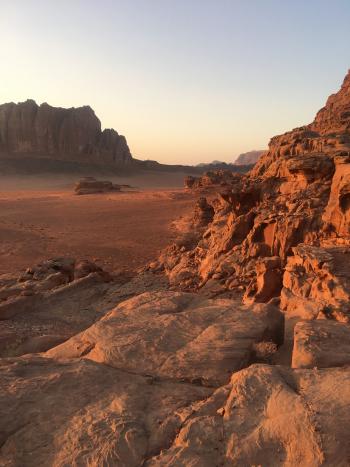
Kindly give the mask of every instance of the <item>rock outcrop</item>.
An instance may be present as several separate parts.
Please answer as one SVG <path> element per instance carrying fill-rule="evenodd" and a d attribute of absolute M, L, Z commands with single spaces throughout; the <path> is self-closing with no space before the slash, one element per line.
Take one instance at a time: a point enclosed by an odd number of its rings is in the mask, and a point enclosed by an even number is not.
<path fill-rule="evenodd" d="M 293 249 L 293 255 L 288 258 L 283 278 L 283 288 L 281 294 L 281 306 L 287 316 L 292 317 L 299 317 L 303 319 L 330 318 L 345 322 L 350 321 L 350 248 L 341 246 L 325 247 L 318 247 L 300 244 Z"/>
<path fill-rule="evenodd" d="M 76 183 L 74 191 L 75 191 L 75 194 L 80 195 L 103 193 L 115 191 L 120 191 L 122 187 L 121 185 L 113 184 L 111 181 L 97 180 L 93 177 L 84 177 Z"/>
<path fill-rule="evenodd" d="M 235 466 L 333 466 L 347 465 L 349 453 L 347 429 L 349 425 L 349 413 L 350 393 L 349 384 L 350 368 L 321 370 L 292 370 L 285 367 L 276 367 L 261 365 L 254 365 L 232 376 L 230 384 L 219 389 L 208 400 L 193 405 L 191 411 L 177 436 L 169 447 L 153 458 L 146 465 L 154 467 L 161 466 L 195 465 L 209 467 L 214 465 Z"/>
<path fill-rule="evenodd" d="M 294 330 L 294 341 L 292 359 L 292 368 L 322 368 L 350 366 L 350 326 L 334 321 L 323 319 L 319 320 L 301 321 L 296 324 Z"/>
<path fill-rule="evenodd" d="M 21 103 L 9 103 L 0 105 L 0 158 L 8 157 L 17 158 L 33 156 L 37 157 L 113 166 L 123 167 L 131 164 L 133 160 L 125 138 L 112 129 L 101 130 L 101 123 L 92 109 L 88 106 L 67 109 L 53 107 L 45 103 L 38 106 L 32 99 Z"/>
<path fill-rule="evenodd" d="M 112 277 L 92 262 L 87 260 L 76 260 L 72 258 L 58 258 L 45 261 L 27 270 L 18 277 L 0 277 L 0 357 L 20 355 L 33 352 L 43 352 L 67 339 L 77 332 L 93 323 L 99 313 L 92 306 L 95 301 L 101 301 L 101 297 L 105 292 Z"/>
<path fill-rule="evenodd" d="M 239 173 L 235 173 L 229 170 L 213 170 L 205 172 L 203 175 L 197 177 L 191 176 L 186 176 L 184 183 L 186 188 L 199 190 L 203 190 L 209 188 L 230 186 L 234 183 L 239 180 L 241 175 Z"/>
<path fill-rule="evenodd" d="M 272 139 L 268 150 L 262 156 L 249 174 L 241 175 L 218 172 L 197 179 L 192 177 L 185 182 L 187 187 L 200 190 L 210 186 L 210 203 L 214 209 L 213 220 L 204 232 L 200 229 L 192 231 L 192 237 L 197 240 L 188 246 L 172 245 L 161 256 L 158 267 L 163 268 L 173 284 L 191 290 L 212 289 L 214 293 L 243 292 L 247 302 L 266 301 L 279 296 L 282 286 L 282 279 L 288 257 L 293 257 L 294 248 L 304 244 L 323 249 L 331 245 L 346 245 L 350 243 L 349 219 L 350 214 L 350 183 L 348 179 L 350 172 L 350 75 L 350 71 L 339 92 L 329 98 L 325 107 L 317 115 L 313 123 Z M 283 291 L 286 295 L 289 286 L 285 285 Z M 286 271 L 285 283 L 290 272 Z M 289 259 L 289 265 L 296 260 Z M 212 198 L 216 191 L 216 199 Z"/>
<path fill-rule="evenodd" d="M 0 361 L 0 398 L 2 410 L 0 421 L 1 444 L 0 461 L 3 465 L 23 466 L 54 465 L 118 465 L 130 467 L 195 465 L 210 467 L 214 465 L 246 466 L 334 466 L 347 465 L 350 453 L 348 445 L 350 390 L 350 368 L 319 370 L 294 370 L 284 367 L 254 365 L 233 375 L 229 383 L 213 392 L 210 388 L 130 373 L 85 359 L 61 362 L 40 356 L 29 355 L 18 359 L 4 359 Z"/>

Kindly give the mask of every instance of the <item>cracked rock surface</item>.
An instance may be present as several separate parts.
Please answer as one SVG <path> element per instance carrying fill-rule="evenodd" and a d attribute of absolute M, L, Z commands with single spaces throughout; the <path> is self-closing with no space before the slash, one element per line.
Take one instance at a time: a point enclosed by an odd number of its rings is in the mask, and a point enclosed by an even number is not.
<path fill-rule="evenodd" d="M 62 344 L 48 351 L 46 355 L 56 358 L 72 358 L 83 357 L 134 373 L 143 374 L 192 382 L 209 386 L 219 386 L 228 382 L 232 373 L 248 365 L 255 357 L 254 345 L 263 342 L 273 342 L 280 345 L 283 341 L 284 325 L 283 315 L 272 305 L 260 304 L 248 307 L 236 301 L 224 299 L 204 299 L 195 294 L 163 291 L 163 292 L 145 293 L 122 303 L 91 327 Z"/>

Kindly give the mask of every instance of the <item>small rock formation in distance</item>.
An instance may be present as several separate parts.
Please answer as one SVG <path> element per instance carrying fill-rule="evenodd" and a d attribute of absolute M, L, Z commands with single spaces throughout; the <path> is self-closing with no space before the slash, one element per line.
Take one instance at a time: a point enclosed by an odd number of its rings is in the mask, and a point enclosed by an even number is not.
<path fill-rule="evenodd" d="M 102 180 L 97 180 L 93 177 L 84 177 L 76 183 L 74 191 L 76 195 L 82 195 L 99 193 L 103 193 L 117 191 L 121 191 L 121 187 L 126 187 L 130 188 L 130 185 L 122 185 L 114 184 L 110 181 Z"/>

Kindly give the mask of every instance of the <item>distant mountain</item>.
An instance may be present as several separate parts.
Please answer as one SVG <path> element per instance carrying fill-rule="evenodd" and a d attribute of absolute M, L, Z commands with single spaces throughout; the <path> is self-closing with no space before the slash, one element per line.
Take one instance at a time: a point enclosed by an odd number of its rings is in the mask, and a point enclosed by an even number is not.
<path fill-rule="evenodd" d="M 254 164 L 249 164 L 245 165 L 241 164 L 240 165 L 236 165 L 233 163 L 228 163 L 216 160 L 210 163 L 203 163 L 197 164 L 194 168 L 200 171 L 201 172 L 215 170 L 228 170 L 232 172 L 246 172 L 252 168 Z"/>
<path fill-rule="evenodd" d="M 265 151 L 266 150 L 253 150 L 239 155 L 234 162 L 234 165 L 238 166 L 245 165 L 253 165 L 258 161 L 260 157 Z"/>
<path fill-rule="evenodd" d="M 233 163 L 229 163 L 215 160 L 210 163 L 200 163 L 195 167 L 204 170 L 216 170 L 220 169 L 229 170 L 233 172 L 246 172 L 252 168 L 261 156 L 265 151 L 261 150 L 256 150 L 241 154 L 240 154 Z"/>
<path fill-rule="evenodd" d="M 0 158 L 29 160 L 27 158 L 47 159 L 59 161 L 96 164 L 104 166 L 123 166 L 130 165 L 133 159 L 125 138 L 112 129 L 101 130 L 101 123 L 89 105 L 77 108 L 63 108 L 53 107 L 44 102 L 39 107 L 33 99 L 20 103 L 9 103 L 0 105 Z"/>
<path fill-rule="evenodd" d="M 90 173 L 99 172 L 125 172 L 132 173 L 141 171 L 201 173 L 206 170 L 225 169 L 242 172 L 249 170 L 251 165 L 246 166 L 243 161 L 233 164 L 217 161 L 210 164 L 200 164 L 196 166 L 168 165 L 149 160 L 144 161 L 134 158 L 130 151 L 125 137 L 119 134 L 113 129 L 102 130 L 100 121 L 91 107 L 87 106 L 67 108 L 53 107 L 46 103 L 39 105 L 32 99 L 19 103 L 8 103 L 0 105 L 0 173 L 25 173 L 66 172 L 86 172 Z M 261 154 L 258 150 L 253 152 Z"/>

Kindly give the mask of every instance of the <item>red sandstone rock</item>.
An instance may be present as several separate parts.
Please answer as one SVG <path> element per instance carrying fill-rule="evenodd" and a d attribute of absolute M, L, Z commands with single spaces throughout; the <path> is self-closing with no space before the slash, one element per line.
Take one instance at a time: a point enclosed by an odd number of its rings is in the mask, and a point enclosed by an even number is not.
<path fill-rule="evenodd" d="M 217 386 L 227 383 L 231 373 L 242 368 L 254 359 L 254 344 L 261 342 L 274 342 L 278 345 L 283 342 L 283 316 L 275 307 L 263 304 L 247 307 L 232 300 L 207 300 L 192 294 L 173 292 L 162 292 L 158 293 L 146 293 L 124 302 L 90 328 L 61 345 L 48 351 L 47 355 L 56 358 L 72 358 L 83 357 L 134 373 L 139 373 L 200 383 L 204 385 Z"/>
<path fill-rule="evenodd" d="M 281 307 L 289 317 L 300 317 L 306 319 L 313 319 L 319 316 L 332 317 L 338 320 L 347 322 L 350 317 L 350 248 L 338 246 L 323 248 L 306 245 L 299 245 L 293 249 L 294 256 L 289 257 L 283 279 L 283 287 L 281 295 Z"/>
<path fill-rule="evenodd" d="M 281 276 L 288 257 L 293 256 L 293 248 L 301 244 L 315 245 L 350 244 L 349 218 L 350 214 L 350 161 L 350 72 L 340 91 L 329 98 L 325 107 L 317 115 L 312 124 L 272 138 L 267 152 L 263 154 L 252 171 L 246 175 L 227 177 L 225 173 L 216 172 L 198 179 L 191 178 L 189 183 L 193 189 L 210 185 L 218 192 L 217 200 L 210 200 L 214 210 L 213 219 L 204 233 L 197 231 L 192 248 L 168 248 L 161 256 L 160 263 L 173 283 L 183 288 L 200 289 L 213 282 L 216 292 L 218 287 L 224 292 L 235 289 L 243 291 L 247 300 L 267 301 L 279 292 L 281 285 Z M 258 271 L 261 258 L 279 256 L 281 263 L 278 270 Z M 222 274 L 221 264 L 231 264 L 230 274 Z M 288 286 L 284 286 L 283 295 L 288 294 Z"/>
<path fill-rule="evenodd" d="M 294 329 L 294 342 L 292 360 L 292 368 L 323 368 L 345 366 L 350 366 L 350 326 L 338 322 L 322 319 L 321 320 L 305 321 L 301 321 L 297 323 Z"/>

